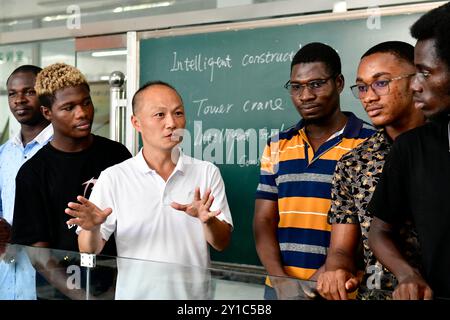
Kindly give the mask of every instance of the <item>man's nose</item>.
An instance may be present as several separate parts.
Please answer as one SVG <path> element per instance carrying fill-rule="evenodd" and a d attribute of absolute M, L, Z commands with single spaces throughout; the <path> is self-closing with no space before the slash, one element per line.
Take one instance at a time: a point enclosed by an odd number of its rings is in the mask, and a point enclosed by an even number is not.
<path fill-rule="evenodd" d="M 299 99 L 302 101 L 306 101 L 314 99 L 316 97 L 315 95 L 308 86 L 305 86 L 300 89 L 301 91 L 299 95 Z"/>
<path fill-rule="evenodd" d="M 174 128 L 175 126 L 175 120 L 173 115 L 169 114 L 168 114 L 166 118 L 165 124 L 167 128 Z"/>
<path fill-rule="evenodd" d="M 410 85 L 410 89 L 414 92 L 422 92 L 423 89 L 421 84 L 418 78 L 418 74 L 416 74 L 411 78 Z"/>
<path fill-rule="evenodd" d="M 87 117 L 87 116 L 89 112 L 88 108 L 85 107 L 81 105 L 77 105 L 75 108 L 75 114 L 77 118 L 83 118 Z"/>
<path fill-rule="evenodd" d="M 25 94 L 21 93 L 22 92 L 17 92 L 15 97 L 14 99 L 14 103 L 17 104 L 21 104 L 25 102 L 26 102 L 26 98 Z"/>
<path fill-rule="evenodd" d="M 367 103 L 373 101 L 377 100 L 379 99 L 379 95 L 376 93 L 372 87 L 373 86 L 368 86 L 367 92 L 365 94 L 363 98 L 362 97 L 363 102 Z"/>

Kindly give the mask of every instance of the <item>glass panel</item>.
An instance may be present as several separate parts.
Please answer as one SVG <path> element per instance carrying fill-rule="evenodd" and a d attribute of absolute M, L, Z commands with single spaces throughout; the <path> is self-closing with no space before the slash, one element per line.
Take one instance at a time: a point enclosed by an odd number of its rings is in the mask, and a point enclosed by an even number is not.
<path fill-rule="evenodd" d="M 44 67 L 57 62 L 63 62 L 71 65 L 75 65 L 75 39 L 63 39 L 65 40 L 48 41 L 40 42 L 40 66 Z"/>
<path fill-rule="evenodd" d="M 80 262 L 79 253 L 44 248 L 20 246 L 16 245 L 8 245 L 1 256 L 0 268 L 1 280 L 0 298 L 5 299 L 30 299 L 37 298 L 43 300 L 59 300 L 63 299 L 78 300 L 82 300 L 86 299 L 86 269 L 80 267 Z"/>
<path fill-rule="evenodd" d="M 222 268 L 206 268 L 169 263 L 100 255 L 81 255 L 77 252 L 15 245 L 0 246 L 0 284 L 8 283 L 8 278 L 20 279 L 15 291 L 13 285 L 2 285 L 0 289 L 0 298 L 13 299 L 14 295 L 30 299 L 55 300 L 73 299 L 78 300 L 110 300 L 117 299 L 162 300 L 264 300 L 266 275 L 252 272 L 242 271 L 242 268 L 234 270 L 230 267 Z M 280 288 L 276 290 L 281 299 L 300 300 L 318 299 L 314 281 L 305 281 L 292 278 L 270 276 L 269 280 Z M 89 262 L 94 263 L 88 268 Z"/>
<path fill-rule="evenodd" d="M 114 71 L 119 71 L 126 75 L 126 48 L 121 49 L 115 49 L 100 51 L 89 51 L 77 52 L 76 57 L 76 63 L 77 67 L 86 77 L 90 85 L 91 91 L 91 95 L 95 109 L 95 115 L 92 129 L 92 133 L 108 138 L 110 138 L 110 95 L 109 76 Z M 124 88 L 127 86 L 124 83 Z"/>
<path fill-rule="evenodd" d="M 8 105 L 6 87 L 6 81 L 13 70 L 22 65 L 27 64 L 33 64 L 43 67 L 56 62 L 62 62 L 74 65 L 75 61 L 75 45 L 73 39 L 62 39 L 64 40 L 38 42 L 25 44 L 20 44 L 12 46 L 0 46 L 0 144 L 4 143 L 9 137 L 17 133 L 20 129 L 19 124 L 11 114 Z"/>
<path fill-rule="evenodd" d="M 39 48 L 34 44 L 19 44 L 21 45 L 7 46 L 0 46 L 0 140 L 0 144 L 3 144 L 9 137 L 11 132 L 17 132 L 18 124 L 11 115 L 12 120 L 9 120 L 10 116 L 10 111 L 8 105 L 6 86 L 7 79 L 13 70 L 21 65 L 34 63 Z"/>

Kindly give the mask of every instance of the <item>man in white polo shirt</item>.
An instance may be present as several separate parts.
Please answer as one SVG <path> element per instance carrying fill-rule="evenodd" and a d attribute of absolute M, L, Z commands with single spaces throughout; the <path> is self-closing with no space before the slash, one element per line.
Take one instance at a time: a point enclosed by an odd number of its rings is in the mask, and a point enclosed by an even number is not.
<path fill-rule="evenodd" d="M 188 299 L 209 297 L 207 275 L 204 271 L 210 264 L 209 245 L 221 252 L 228 244 L 231 237 L 232 219 L 226 197 L 224 184 L 218 168 L 211 163 L 194 159 L 183 154 L 178 147 L 180 139 L 175 136 L 185 127 L 186 121 L 182 99 L 174 88 L 165 82 L 149 82 L 136 92 L 133 98 L 133 109 L 132 124 L 142 136 L 143 148 L 135 157 L 109 168 L 102 172 L 88 200 L 80 196 L 77 203 L 70 202 L 65 212 L 74 217 L 66 223 L 78 225 L 80 252 L 99 253 L 114 231 L 116 239 L 118 257 L 157 261 L 166 263 L 152 263 L 128 259 L 118 259 L 118 277 L 116 289 L 116 299 Z"/>

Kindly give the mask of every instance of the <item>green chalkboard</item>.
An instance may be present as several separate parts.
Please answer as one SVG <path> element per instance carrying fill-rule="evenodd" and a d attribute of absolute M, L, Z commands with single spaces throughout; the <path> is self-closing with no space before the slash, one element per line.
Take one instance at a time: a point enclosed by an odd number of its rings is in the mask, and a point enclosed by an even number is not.
<path fill-rule="evenodd" d="M 353 84 L 360 56 L 370 47 L 379 42 L 390 40 L 402 40 L 414 44 L 413 39 L 409 35 L 409 27 L 420 15 L 408 15 L 386 16 L 379 18 L 336 21 L 231 31 L 205 33 L 144 39 L 140 43 L 140 84 L 152 80 L 168 81 L 178 89 L 183 98 L 186 109 L 187 125 L 191 137 L 184 140 L 190 142 L 186 150 L 194 157 L 215 162 L 220 169 L 225 182 L 227 194 L 235 226 L 231 246 L 222 253 L 212 253 L 212 259 L 218 261 L 260 265 L 255 248 L 252 227 L 254 204 L 254 194 L 258 183 L 259 159 L 268 135 L 274 130 L 287 128 L 299 121 L 299 116 L 291 104 L 290 97 L 282 86 L 289 78 L 291 58 L 302 45 L 316 41 L 327 43 L 336 49 L 341 57 L 347 87 L 341 97 L 342 109 L 351 111 L 364 119 L 368 119 L 358 100 L 352 97 L 348 87 Z M 224 138 L 211 143 L 213 139 Z"/>

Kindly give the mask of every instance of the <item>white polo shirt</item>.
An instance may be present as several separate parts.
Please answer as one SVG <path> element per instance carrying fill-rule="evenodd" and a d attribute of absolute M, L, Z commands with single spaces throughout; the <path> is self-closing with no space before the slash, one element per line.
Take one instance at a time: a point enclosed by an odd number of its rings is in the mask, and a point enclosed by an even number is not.
<path fill-rule="evenodd" d="M 226 197 L 224 184 L 219 170 L 214 164 L 189 157 L 181 153 L 175 169 L 166 182 L 147 165 L 141 150 L 135 157 L 102 171 L 91 193 L 90 200 L 100 208 L 112 207 L 112 213 L 101 227 L 101 235 L 106 241 L 114 231 L 118 256 L 122 257 L 165 262 L 188 266 L 196 266 L 202 268 L 178 267 L 175 272 L 176 264 L 169 268 L 163 264 L 118 259 L 118 276 L 116 292 L 116 299 L 177 299 L 186 299 L 195 298 L 197 294 L 182 293 L 183 290 L 162 290 L 156 282 L 164 282 L 164 272 L 180 276 L 180 278 L 166 280 L 179 286 L 181 281 L 190 281 L 191 271 L 195 269 L 197 273 L 204 268 L 208 268 L 210 263 L 209 250 L 201 221 L 188 215 L 184 212 L 173 209 L 170 205 L 173 201 L 183 204 L 192 203 L 195 187 L 199 187 L 202 195 L 210 187 L 214 200 L 210 211 L 220 209 L 221 213 L 217 218 L 233 226 L 232 219 Z M 154 283 L 150 286 L 160 291 L 158 295 L 149 294 L 150 288 L 143 285 L 144 280 Z M 175 295 L 164 296 L 163 291 L 175 291 Z M 157 268 L 150 275 L 150 266 Z M 148 281 L 154 275 L 156 280 Z M 168 288 L 162 283 L 163 288 Z"/>

